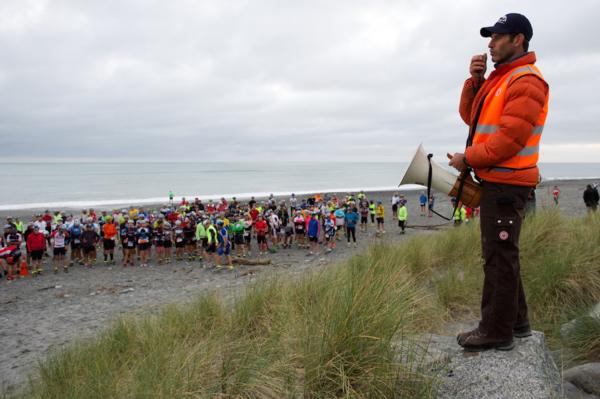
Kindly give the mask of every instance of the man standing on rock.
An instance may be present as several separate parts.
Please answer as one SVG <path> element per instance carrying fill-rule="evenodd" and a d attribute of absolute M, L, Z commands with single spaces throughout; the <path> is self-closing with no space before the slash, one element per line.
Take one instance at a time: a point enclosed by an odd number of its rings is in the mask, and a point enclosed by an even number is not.
<path fill-rule="evenodd" d="M 526 302 L 520 274 L 519 237 L 526 202 L 529 193 L 539 180 L 538 160 L 540 139 L 547 113 L 549 88 L 536 65 L 536 55 L 528 50 L 533 31 L 529 20 L 521 14 L 512 13 L 501 17 L 493 26 L 481 28 L 480 35 L 491 38 L 488 45 L 495 69 L 485 80 L 486 54 L 473 56 L 470 65 L 470 77 L 464 84 L 460 104 L 460 115 L 471 128 L 465 152 L 448 155 L 450 165 L 460 171 L 471 166 L 482 185 L 481 214 L 481 238 L 484 261 L 484 283 L 481 307 L 481 321 L 476 329 L 458 335 L 457 341 L 465 350 L 474 351 L 489 349 L 509 350 L 514 347 L 513 337 L 521 338 L 531 335 Z"/>

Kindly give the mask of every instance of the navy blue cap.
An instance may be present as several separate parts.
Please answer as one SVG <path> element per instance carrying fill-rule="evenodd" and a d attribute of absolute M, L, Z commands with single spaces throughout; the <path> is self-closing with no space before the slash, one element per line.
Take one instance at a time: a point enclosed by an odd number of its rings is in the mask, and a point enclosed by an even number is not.
<path fill-rule="evenodd" d="M 493 26 L 481 28 L 480 33 L 482 37 L 489 37 L 494 33 L 504 34 L 509 33 L 522 33 L 527 41 L 530 41 L 533 35 L 533 30 L 530 22 L 524 15 L 516 13 L 509 13 L 499 18 L 499 19 Z"/>

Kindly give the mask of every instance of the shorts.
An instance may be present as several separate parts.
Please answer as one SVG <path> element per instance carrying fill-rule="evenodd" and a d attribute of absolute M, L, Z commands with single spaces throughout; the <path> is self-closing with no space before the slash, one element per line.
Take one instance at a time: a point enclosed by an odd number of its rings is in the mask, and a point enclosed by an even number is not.
<path fill-rule="evenodd" d="M 308 238 L 310 242 L 318 242 L 318 237 L 314 236 L 309 236 Z"/>
<path fill-rule="evenodd" d="M 207 246 L 207 252 L 210 253 L 215 253 L 216 251 L 216 244 L 214 243 L 212 243 Z"/>
<path fill-rule="evenodd" d="M 185 241 L 185 245 L 187 246 L 191 246 L 196 244 L 196 242 L 195 238 L 186 238 Z"/>
<path fill-rule="evenodd" d="M 185 243 L 186 242 L 182 241 L 177 242 L 176 240 L 175 247 L 178 248 L 183 248 L 185 247 Z"/>
<path fill-rule="evenodd" d="M 244 240 L 246 245 L 250 245 L 251 241 L 251 237 L 252 238 L 250 234 L 244 236 Z"/>
<path fill-rule="evenodd" d="M 169 239 L 169 241 L 164 241 L 163 244 L 164 248 L 170 248 L 172 247 L 172 243 Z"/>
<path fill-rule="evenodd" d="M 393 204 L 392 207 L 392 211 L 395 212 L 398 210 L 398 204 Z"/>
<path fill-rule="evenodd" d="M 94 252 L 95 252 L 96 247 L 95 249 L 95 247 L 83 247 L 83 251 L 85 255 L 90 254 Z"/>
<path fill-rule="evenodd" d="M 244 243 L 244 238 L 242 234 L 234 234 L 234 241 L 236 245 L 243 245 Z"/>
<path fill-rule="evenodd" d="M 63 248 L 54 248 L 53 250 L 53 254 L 54 256 L 63 255 L 63 257 L 66 253 L 66 248 L 62 247 Z"/>
<path fill-rule="evenodd" d="M 33 250 L 35 251 L 31 251 L 31 259 L 34 260 L 41 260 L 44 252 L 43 250 Z"/>
<path fill-rule="evenodd" d="M 228 245 L 224 247 L 220 246 L 219 247 L 217 251 L 217 253 L 219 256 L 226 255 L 230 255 L 230 245 Z"/>
<path fill-rule="evenodd" d="M 139 243 L 138 246 L 140 251 L 142 251 L 146 250 L 150 248 L 150 243 Z"/>
<path fill-rule="evenodd" d="M 75 243 L 77 242 L 72 241 L 70 245 L 72 250 L 80 249 L 81 247 L 81 243 L 79 242 Z"/>
<path fill-rule="evenodd" d="M 265 244 L 267 243 L 266 238 L 266 236 L 264 235 L 257 235 L 257 240 L 258 244 L 264 243 Z"/>
<path fill-rule="evenodd" d="M 103 242 L 103 246 L 104 250 L 111 250 L 115 248 L 115 241 L 111 239 L 104 239 Z"/>
<path fill-rule="evenodd" d="M 376 217 L 377 223 L 384 223 L 384 218 L 380 217 L 378 217 L 377 219 Z"/>
<path fill-rule="evenodd" d="M 296 228 L 295 230 L 295 234 L 298 235 L 304 235 L 304 231 L 305 230 Z"/>
<path fill-rule="evenodd" d="M 294 232 L 293 228 L 289 227 L 286 227 L 285 232 L 285 236 L 287 237 L 291 237 L 294 233 Z"/>
<path fill-rule="evenodd" d="M 203 249 L 206 249 L 208 246 L 208 239 L 206 237 L 202 237 L 204 238 L 201 238 L 201 245 Z"/>
<path fill-rule="evenodd" d="M 335 235 L 327 235 L 327 233 L 325 236 L 325 240 L 328 242 L 334 239 Z"/>
<path fill-rule="evenodd" d="M 367 224 L 368 222 L 368 216 L 361 216 L 361 218 L 360 223 L 363 224 Z"/>

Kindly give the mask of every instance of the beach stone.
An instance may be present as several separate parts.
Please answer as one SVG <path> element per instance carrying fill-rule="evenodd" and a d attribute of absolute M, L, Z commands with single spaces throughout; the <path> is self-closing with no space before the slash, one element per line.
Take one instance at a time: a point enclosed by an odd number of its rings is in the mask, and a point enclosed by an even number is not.
<path fill-rule="evenodd" d="M 588 363 L 574 367 L 565 371 L 562 378 L 588 393 L 596 395 L 600 395 L 600 361 L 595 363 Z"/>
<path fill-rule="evenodd" d="M 458 345 L 454 337 L 442 339 L 438 338 L 432 339 L 430 343 L 431 360 L 441 361 L 448 360 L 444 370 L 440 374 L 440 383 L 437 398 L 460 398 L 464 399 L 487 398 L 543 398 L 560 397 L 561 387 L 561 381 L 560 374 L 546 346 L 544 334 L 540 332 L 534 331 L 532 336 L 524 339 L 516 339 L 516 344 L 514 349 L 510 351 L 502 351 L 492 350 L 475 353 L 464 352 Z"/>
<path fill-rule="evenodd" d="M 586 393 L 578 388 L 573 384 L 569 382 L 563 382 L 563 394 L 566 399 L 595 399 L 599 398 L 598 396 L 591 394 Z"/>

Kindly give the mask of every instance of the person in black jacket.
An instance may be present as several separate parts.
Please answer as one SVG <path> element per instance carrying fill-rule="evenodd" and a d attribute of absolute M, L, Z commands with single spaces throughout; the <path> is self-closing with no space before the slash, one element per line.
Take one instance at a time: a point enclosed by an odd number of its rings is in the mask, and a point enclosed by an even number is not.
<path fill-rule="evenodd" d="M 598 191 L 596 187 L 588 184 L 583 194 L 583 199 L 588 211 L 596 211 L 600 197 Z"/>

